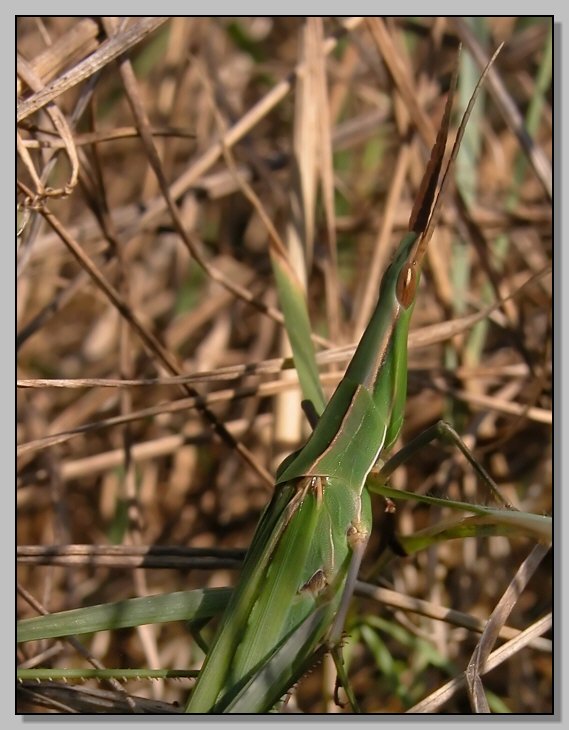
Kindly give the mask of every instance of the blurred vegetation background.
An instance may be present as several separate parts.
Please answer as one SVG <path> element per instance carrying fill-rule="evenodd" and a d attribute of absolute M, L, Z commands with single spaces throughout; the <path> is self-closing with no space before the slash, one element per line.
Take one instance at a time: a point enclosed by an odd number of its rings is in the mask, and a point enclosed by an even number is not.
<path fill-rule="evenodd" d="M 431 144 L 392 76 L 398 66 L 412 78 L 414 99 L 436 131 L 460 41 L 464 46 L 460 63 L 460 103 L 463 109 L 480 73 L 477 53 L 486 59 L 503 40 L 505 45 L 467 131 L 452 193 L 433 242 L 412 327 L 408 408 L 402 444 L 441 417 L 452 421 L 514 506 L 543 515 L 552 511 L 551 454 L 552 317 L 551 294 L 552 24 L 550 18 L 388 18 L 377 22 L 359 18 L 157 18 L 19 17 L 18 22 L 18 336 L 18 610 L 22 617 L 150 594 L 233 584 L 235 569 L 196 570 L 176 548 L 246 548 L 272 489 L 266 475 L 307 436 L 269 261 L 267 228 L 232 170 L 231 158 L 281 236 L 306 283 L 310 314 L 328 392 L 337 381 L 375 303 L 381 274 L 405 228 Z M 359 598 L 348 626 L 353 683 L 366 712 L 403 712 L 466 667 L 477 637 L 473 632 Z M 397 560 L 383 578 L 398 591 L 486 619 L 531 548 L 529 540 L 493 538 L 450 542 L 411 561 Z M 82 637 L 88 652 L 107 667 L 198 668 L 202 655 L 182 622 Z M 496 712 L 547 713 L 552 711 L 552 658 L 545 645 L 523 648 L 486 678 Z M 452 449 L 433 445 L 394 475 L 393 485 L 484 503 L 484 491 Z M 551 609 L 551 560 L 545 560 L 518 601 L 507 623 L 522 630 Z M 24 643 L 19 649 L 20 666 L 87 667 L 76 650 L 63 642 Z M 291 710 L 335 712 L 326 661 L 301 682 Z M 185 701 L 188 681 L 131 681 L 123 685 L 129 694 L 170 703 Z M 411 532 L 431 520 L 431 510 L 402 504 L 397 514 L 400 531 Z M 204 405 L 252 455 L 253 467 L 213 432 Z M 478 324 L 465 327 L 462 318 L 498 300 L 503 302 Z M 464 689 L 438 711 L 469 712 Z M 43 700 L 22 695 L 22 712 L 47 711 Z M 380 539 L 378 528 L 368 550 L 368 572 Z M 150 560 L 148 546 L 163 546 L 164 552 Z M 171 380 L 175 372 L 188 376 L 185 386 Z"/>

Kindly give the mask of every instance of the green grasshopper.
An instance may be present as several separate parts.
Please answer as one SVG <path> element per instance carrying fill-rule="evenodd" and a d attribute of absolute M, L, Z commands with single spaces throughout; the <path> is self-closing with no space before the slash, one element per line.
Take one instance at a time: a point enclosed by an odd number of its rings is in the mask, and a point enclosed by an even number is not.
<path fill-rule="evenodd" d="M 383 277 L 377 305 L 344 376 L 304 446 L 284 460 L 277 471 L 274 496 L 261 517 L 240 576 L 186 708 L 188 712 L 262 712 L 269 711 L 311 665 L 316 654 L 337 648 L 362 557 L 372 529 L 371 500 L 365 481 L 382 453 L 392 448 L 402 428 L 407 386 L 407 338 L 423 260 L 449 172 L 456 156 L 465 126 L 487 68 L 477 86 L 464 116 L 437 197 L 435 193 L 441 173 L 456 74 L 409 227 Z M 341 662 L 336 663 L 346 689 Z"/>

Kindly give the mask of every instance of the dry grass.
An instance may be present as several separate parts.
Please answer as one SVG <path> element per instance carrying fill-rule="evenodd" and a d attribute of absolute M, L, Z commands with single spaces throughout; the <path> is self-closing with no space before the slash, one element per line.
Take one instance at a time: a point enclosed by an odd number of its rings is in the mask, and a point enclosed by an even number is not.
<path fill-rule="evenodd" d="M 18 566 L 21 617 L 153 593 L 230 584 L 235 574 L 228 570 L 189 570 L 186 563 L 140 557 L 146 546 L 246 547 L 270 493 L 275 464 L 303 438 L 294 378 L 283 377 L 283 328 L 269 262 L 267 228 L 231 172 L 231 157 L 278 233 L 291 245 L 309 241 L 308 292 L 313 329 L 332 350 L 322 373 L 331 386 L 347 357 L 334 349 L 356 341 L 373 307 L 382 271 L 406 224 L 418 183 L 440 114 L 458 40 L 475 51 L 464 23 L 447 19 L 369 21 L 328 19 L 310 26 L 305 37 L 301 18 L 131 20 L 121 28 L 109 19 L 21 18 L 18 27 L 21 91 L 19 197 L 25 224 L 19 254 L 18 546 L 40 546 Z M 488 50 L 505 41 L 479 122 L 472 121 L 477 166 L 459 170 L 463 194 L 450 195 L 434 241 L 413 322 L 408 410 L 402 443 L 441 417 L 452 420 L 510 500 L 525 511 L 551 512 L 551 256 L 551 87 L 546 78 L 541 110 L 529 137 L 515 135 L 516 110 L 525 118 L 537 98 L 550 20 L 528 24 L 511 17 L 484 21 Z M 528 540 L 454 541 L 413 561 L 398 560 L 387 577 L 398 592 L 488 618 L 532 546 Z M 449 673 L 384 627 L 383 639 L 395 660 L 391 676 L 363 650 L 354 658 L 354 683 L 366 711 L 401 712 L 445 682 Z M 90 655 L 108 667 L 188 667 L 200 661 L 184 625 L 168 624 L 83 639 Z M 552 712 L 552 657 L 543 646 L 521 649 L 485 679 L 485 686 L 517 713 Z M 394 476 L 394 485 L 483 500 L 479 484 L 451 450 L 430 448 Z M 477 638 L 464 629 L 362 599 L 357 610 L 403 624 L 408 636 L 428 637 L 442 661 L 452 661 L 456 675 L 466 668 Z M 544 560 L 517 601 L 506 623 L 524 630 L 551 609 L 551 564 Z M 51 642 L 20 647 L 19 660 L 27 666 L 87 666 L 73 646 Z M 165 702 L 185 701 L 185 684 L 131 682 L 127 692 Z M 320 670 L 303 681 L 298 702 L 305 711 L 333 710 L 323 703 Z M 41 546 L 125 546 L 106 559 L 88 550 L 42 561 Z M 402 505 L 398 520 L 402 532 L 419 528 L 433 512 Z M 497 299 L 505 300 L 476 328 L 460 319 Z M 437 711 L 470 711 L 463 689 Z M 409 96 L 393 80 L 399 67 L 413 82 Z M 90 707 L 61 695 L 53 710 Z M 37 699 L 22 701 L 22 711 L 41 712 Z"/>

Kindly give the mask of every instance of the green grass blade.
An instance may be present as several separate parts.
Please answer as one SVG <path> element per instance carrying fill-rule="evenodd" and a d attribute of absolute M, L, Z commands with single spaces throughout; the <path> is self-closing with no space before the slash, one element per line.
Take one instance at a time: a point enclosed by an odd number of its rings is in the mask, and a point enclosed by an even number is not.
<path fill-rule="evenodd" d="M 145 624 L 162 623 L 178 620 L 190 621 L 208 618 L 223 611 L 231 594 L 231 589 L 227 588 L 210 589 L 187 591 L 129 599 L 117 602 L 70 610 L 22 620 L 17 624 L 17 641 L 20 642 L 88 633 L 98 631 L 133 627 Z"/>
<path fill-rule="evenodd" d="M 158 669 L 148 669 L 116 668 L 106 669 L 84 668 L 31 668 L 31 669 L 17 669 L 17 677 L 19 681 L 83 681 L 89 679 L 103 680 L 114 679 L 125 681 L 131 679 L 169 679 L 192 678 L 198 675 L 198 670 Z"/>
<path fill-rule="evenodd" d="M 529 536 L 545 543 L 551 540 L 551 522 L 550 518 L 525 513 L 509 512 L 502 510 L 492 510 L 489 514 L 462 518 L 456 518 L 439 522 L 412 535 L 406 536 L 398 536 L 399 543 L 409 555 L 432 546 L 433 544 L 442 542 L 452 539 L 463 539 L 467 537 L 487 537 L 500 535 L 506 537 L 525 537 Z"/>
<path fill-rule="evenodd" d="M 323 413 L 326 402 L 320 382 L 314 347 L 312 340 L 312 332 L 307 307 L 305 295 L 297 279 L 291 275 L 291 270 L 281 259 L 274 255 L 271 259 L 281 307 L 285 321 L 285 325 L 292 349 L 294 362 L 299 378 L 304 399 L 310 400 L 314 406 L 318 415 Z"/>

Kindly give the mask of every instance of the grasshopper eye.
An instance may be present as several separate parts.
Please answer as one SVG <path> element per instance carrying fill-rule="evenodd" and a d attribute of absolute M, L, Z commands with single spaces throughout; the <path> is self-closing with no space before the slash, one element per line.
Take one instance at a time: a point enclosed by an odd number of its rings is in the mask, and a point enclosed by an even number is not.
<path fill-rule="evenodd" d="M 412 304 L 415 298 L 417 283 L 416 261 L 414 260 L 405 265 L 402 269 L 399 275 L 396 286 L 396 295 L 398 300 L 402 307 L 406 309 Z"/>

